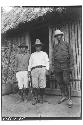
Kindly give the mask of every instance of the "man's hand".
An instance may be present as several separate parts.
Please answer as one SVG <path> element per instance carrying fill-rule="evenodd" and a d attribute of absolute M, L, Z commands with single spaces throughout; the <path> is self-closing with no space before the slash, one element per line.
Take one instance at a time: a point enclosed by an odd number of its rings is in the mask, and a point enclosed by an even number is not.
<path fill-rule="evenodd" d="M 46 75 L 49 75 L 49 70 L 46 70 Z"/>
<path fill-rule="evenodd" d="M 28 79 L 30 82 L 31 78 L 31 73 L 32 72 L 28 71 Z"/>
<path fill-rule="evenodd" d="M 30 77 L 31 76 L 31 72 L 29 70 L 28 72 L 28 77 Z"/>
<path fill-rule="evenodd" d="M 69 71 L 69 72 L 72 76 L 74 69 L 75 68 L 70 68 Z"/>
<path fill-rule="evenodd" d="M 28 80 L 30 83 L 31 79 L 30 76 L 28 76 Z"/>

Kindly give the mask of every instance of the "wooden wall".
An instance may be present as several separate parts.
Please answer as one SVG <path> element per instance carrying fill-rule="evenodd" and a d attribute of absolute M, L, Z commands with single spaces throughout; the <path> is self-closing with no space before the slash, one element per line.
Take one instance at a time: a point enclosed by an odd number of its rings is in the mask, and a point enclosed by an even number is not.
<path fill-rule="evenodd" d="M 64 32 L 64 36 L 63 40 L 64 39 L 68 42 L 69 42 L 73 50 L 74 60 L 74 69 L 73 74 L 75 79 L 81 79 L 81 46 L 82 38 L 81 34 L 82 36 L 81 29 L 81 21 L 76 21 L 78 22 L 72 22 L 61 24 L 56 25 L 58 24 L 54 25 L 56 26 L 51 25 L 53 26 L 49 26 L 49 50 L 50 66 L 50 71 L 53 67 L 52 62 L 52 56 L 54 40 L 54 30 L 59 29 Z M 31 43 L 29 35 L 29 33 L 23 33 L 25 34 L 21 34 L 21 36 L 16 37 L 9 39 L 9 42 L 12 43 L 12 48 L 13 46 L 11 56 L 10 68 L 10 72 L 9 72 L 11 76 L 11 78 L 10 76 L 11 81 L 15 81 L 15 73 L 13 72 L 14 70 L 15 65 L 14 67 L 15 57 L 16 53 L 20 50 L 18 50 L 18 45 L 23 42 L 25 42 L 25 44 L 29 46 L 30 54 L 31 52 Z M 74 81 L 72 85 L 71 83 L 72 87 L 72 90 L 80 91 L 81 89 L 81 82 L 79 81 L 75 81 L 75 83 Z M 50 88 L 54 89 L 56 88 L 55 81 L 52 81 L 52 85 L 50 82 Z M 57 39 L 56 42 L 57 44 Z M 3 56 L 5 57 L 4 54 Z M 11 72 L 12 69 L 12 74 Z"/>
<path fill-rule="evenodd" d="M 49 29 L 49 51 L 50 65 L 50 69 L 54 68 L 53 67 L 52 62 L 52 55 L 53 57 L 52 52 L 53 52 L 54 36 L 54 30 L 59 29 L 63 32 L 64 32 L 64 36 L 63 39 L 70 43 L 71 46 L 73 50 L 74 60 L 74 68 L 73 75 L 75 79 L 80 80 L 81 80 L 81 48 L 82 38 L 81 33 L 82 35 L 81 30 L 81 21 L 76 21 L 78 22 L 71 22 L 63 24 L 64 25 L 60 24 L 55 26 L 50 26 Z M 79 81 L 75 81 L 74 83 L 73 81 L 72 88 L 73 89 L 77 91 L 80 91 L 81 89 L 81 82 Z M 57 44 L 57 39 L 56 42 Z"/>
<path fill-rule="evenodd" d="M 24 44 L 28 46 L 28 51 L 32 50 L 31 49 L 31 44 L 30 37 L 28 32 L 27 32 L 25 33 L 24 33 L 20 35 L 16 36 L 18 37 L 12 37 L 14 38 L 10 39 L 12 41 L 13 47 L 17 48 L 18 46 L 19 45 L 23 43 L 26 43 Z"/>

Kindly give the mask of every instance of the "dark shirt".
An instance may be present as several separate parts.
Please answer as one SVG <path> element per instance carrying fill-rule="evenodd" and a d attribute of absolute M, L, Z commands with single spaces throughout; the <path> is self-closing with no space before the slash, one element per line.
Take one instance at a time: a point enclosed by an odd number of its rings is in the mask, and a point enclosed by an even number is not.
<path fill-rule="evenodd" d="M 54 48 L 53 57 L 53 64 L 55 67 L 60 69 L 61 67 L 62 70 L 70 68 L 72 68 L 74 64 L 73 53 L 73 52 L 69 44 L 65 41 L 62 41 L 61 39 L 60 43 L 56 44 Z"/>
<path fill-rule="evenodd" d="M 29 54 L 17 54 L 16 57 L 16 71 L 28 71 L 28 69 L 29 57 L 30 57 Z"/>

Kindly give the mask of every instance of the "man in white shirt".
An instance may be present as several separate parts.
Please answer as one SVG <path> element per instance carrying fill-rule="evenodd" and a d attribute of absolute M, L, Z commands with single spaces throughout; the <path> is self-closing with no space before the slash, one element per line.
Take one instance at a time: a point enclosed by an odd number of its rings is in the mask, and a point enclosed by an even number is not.
<path fill-rule="evenodd" d="M 34 105 L 39 102 L 42 103 L 43 103 L 43 98 L 44 92 L 46 85 L 46 74 L 48 74 L 49 66 L 49 60 L 48 56 L 46 52 L 41 51 L 42 47 L 42 44 L 39 39 L 36 39 L 35 45 L 34 46 L 36 50 L 36 52 L 32 53 L 29 61 L 29 65 L 28 68 L 29 74 L 31 74 L 32 81 L 33 93 L 33 100 L 32 104 Z M 39 96 L 40 94 L 40 98 L 39 100 Z"/>

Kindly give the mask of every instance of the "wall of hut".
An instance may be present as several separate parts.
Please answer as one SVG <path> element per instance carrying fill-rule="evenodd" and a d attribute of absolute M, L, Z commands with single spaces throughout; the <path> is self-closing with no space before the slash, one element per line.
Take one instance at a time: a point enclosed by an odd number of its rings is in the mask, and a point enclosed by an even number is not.
<path fill-rule="evenodd" d="M 74 62 L 74 68 L 73 75 L 74 79 L 81 80 L 81 44 L 82 40 L 81 31 L 81 21 L 79 20 L 80 21 L 72 22 L 67 23 L 54 26 L 50 26 L 49 29 L 49 50 L 50 66 L 50 71 L 53 67 L 52 60 L 53 54 L 53 50 L 54 38 L 53 34 L 54 36 L 54 30 L 58 28 L 62 31 L 64 32 L 64 37 L 63 39 L 68 42 L 69 42 L 73 50 Z M 81 89 L 81 83 L 80 81 L 76 81 L 72 83 L 72 89 L 77 90 L 75 91 L 80 91 Z M 50 87 L 52 88 L 56 88 L 54 87 L 56 86 L 51 83 Z M 56 42 L 57 44 L 57 39 Z"/>
<path fill-rule="evenodd" d="M 28 33 L 26 33 L 19 36 L 15 37 L 12 37 L 2 39 L 1 52 L 1 61 L 2 73 L 1 71 L 2 75 L 2 83 L 4 84 L 9 83 L 14 84 L 12 83 L 16 82 L 16 73 L 15 60 L 16 54 L 20 52 L 19 51 L 18 45 L 19 45 L 24 42 L 27 46 L 28 44 L 28 50 L 26 51 L 30 53 L 31 48 L 29 47 L 31 47 L 31 43 L 30 38 Z M 6 39 L 6 41 L 4 40 Z M 3 44 L 4 43 L 6 44 Z"/>
<path fill-rule="evenodd" d="M 74 78 L 80 80 L 81 78 L 81 44 L 82 40 L 81 31 L 81 21 L 79 20 L 80 21 L 69 22 L 69 23 L 67 22 L 63 24 L 61 24 L 51 25 L 49 28 L 49 50 L 50 66 L 50 71 L 53 67 L 52 60 L 53 56 L 53 52 L 54 36 L 54 30 L 58 28 L 62 31 L 64 32 L 64 37 L 63 39 L 70 43 L 71 46 L 73 50 L 74 62 L 74 69 L 73 74 Z M 27 32 L 25 33 L 24 33 L 20 35 L 10 38 L 7 40 L 6 39 L 7 44 L 6 42 L 6 49 L 5 47 L 2 51 L 2 83 L 9 82 L 13 83 L 16 81 L 15 72 L 16 74 L 15 69 L 15 57 L 17 53 L 19 53 L 18 45 L 19 45 L 24 42 L 29 48 L 28 47 L 28 52 L 31 53 L 31 41 L 29 35 L 29 33 Z M 71 84 L 73 90 L 80 91 L 81 89 L 81 83 L 80 81 L 76 81 Z M 57 86 L 55 81 L 50 82 L 50 86 L 49 87 L 53 89 L 60 87 L 58 86 Z M 8 58 L 10 55 L 10 60 L 8 63 L 9 58 Z M 54 77 L 54 80 L 56 76 L 53 76 L 52 81 Z M 9 66 L 8 64 L 9 62 Z M 2 42 L 3 44 L 3 41 Z M 57 44 L 57 41 L 56 42 Z M 2 46 L 3 48 L 3 45 Z"/>

